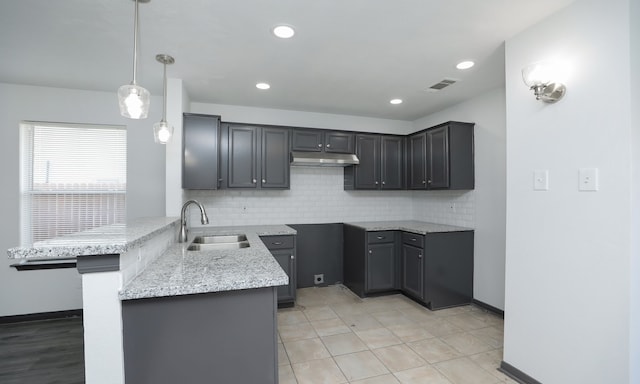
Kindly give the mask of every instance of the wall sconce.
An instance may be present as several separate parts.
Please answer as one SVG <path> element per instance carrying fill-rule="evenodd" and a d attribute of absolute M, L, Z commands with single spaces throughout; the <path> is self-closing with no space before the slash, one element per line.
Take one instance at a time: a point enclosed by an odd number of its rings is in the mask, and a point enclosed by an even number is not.
<path fill-rule="evenodd" d="M 566 92 L 566 86 L 559 81 L 556 66 L 549 62 L 538 62 L 529 65 L 521 70 L 524 83 L 532 90 L 533 90 L 537 100 L 541 100 L 547 103 L 554 103 L 561 99 Z"/>

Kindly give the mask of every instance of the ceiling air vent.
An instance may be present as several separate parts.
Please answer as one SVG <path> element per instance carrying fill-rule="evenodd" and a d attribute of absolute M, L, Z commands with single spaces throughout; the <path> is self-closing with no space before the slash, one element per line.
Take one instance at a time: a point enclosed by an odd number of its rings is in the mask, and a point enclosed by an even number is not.
<path fill-rule="evenodd" d="M 427 91 L 432 92 L 436 92 L 453 84 L 458 80 L 450 79 L 444 79 L 439 82 L 431 86 L 427 89 Z"/>

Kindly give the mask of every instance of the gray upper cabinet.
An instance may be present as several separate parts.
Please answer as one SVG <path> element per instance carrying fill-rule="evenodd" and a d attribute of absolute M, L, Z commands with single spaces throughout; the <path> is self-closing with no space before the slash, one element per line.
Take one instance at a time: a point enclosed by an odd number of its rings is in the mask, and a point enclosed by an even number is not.
<path fill-rule="evenodd" d="M 261 128 L 261 188 L 287 189 L 290 185 L 289 176 L 290 176 L 289 153 L 289 129 L 266 127 Z"/>
<path fill-rule="evenodd" d="M 210 115 L 184 114 L 183 119 L 183 135 L 182 184 L 182 189 L 215 189 L 219 188 L 220 163 L 219 158 L 220 126 L 220 117 Z"/>
<path fill-rule="evenodd" d="M 230 125 L 228 129 L 228 188 L 258 188 L 257 164 L 258 160 L 258 127 L 254 126 L 234 125 Z"/>
<path fill-rule="evenodd" d="M 354 153 L 354 134 L 349 132 L 321 130 L 319 129 L 313 129 L 293 128 L 292 151 L 320 152 L 347 153 Z"/>
<path fill-rule="evenodd" d="M 356 153 L 360 161 L 359 165 L 345 168 L 345 189 L 376 190 L 403 189 L 404 185 L 404 138 L 400 136 L 395 136 L 371 134 L 358 134 L 356 137 Z"/>
<path fill-rule="evenodd" d="M 288 189 L 290 185 L 289 178 L 289 128 L 265 127 L 251 125 L 227 123 L 223 127 L 223 154 L 227 154 L 224 159 L 226 172 L 226 188 L 271 189 Z"/>
<path fill-rule="evenodd" d="M 474 140 L 473 131 L 474 123 L 448 122 L 412 135 L 408 138 L 408 189 L 444 189 L 457 190 L 474 189 Z"/>

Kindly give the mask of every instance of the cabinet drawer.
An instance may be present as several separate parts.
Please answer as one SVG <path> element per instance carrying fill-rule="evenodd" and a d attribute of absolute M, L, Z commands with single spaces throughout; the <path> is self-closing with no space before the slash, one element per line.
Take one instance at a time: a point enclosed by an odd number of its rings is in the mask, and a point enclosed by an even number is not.
<path fill-rule="evenodd" d="M 403 244 L 406 244 L 414 246 L 419 248 L 423 248 L 424 244 L 424 236 L 422 235 L 412 233 L 408 232 L 402 232 L 402 240 Z"/>
<path fill-rule="evenodd" d="M 367 232 L 367 240 L 368 244 L 382 243 L 395 242 L 395 231 L 375 231 L 373 232 Z"/>
<path fill-rule="evenodd" d="M 276 249 L 290 249 L 294 248 L 294 236 L 288 235 L 283 236 L 279 235 L 277 236 L 262 236 L 261 239 L 267 248 L 271 250 Z"/>

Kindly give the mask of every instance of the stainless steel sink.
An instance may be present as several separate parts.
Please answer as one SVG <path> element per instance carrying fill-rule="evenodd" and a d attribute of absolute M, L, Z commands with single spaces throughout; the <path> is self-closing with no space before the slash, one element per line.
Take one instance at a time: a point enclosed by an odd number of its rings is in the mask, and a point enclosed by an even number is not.
<path fill-rule="evenodd" d="M 206 244 L 227 243 L 236 243 L 240 242 L 247 241 L 247 237 L 243 233 L 238 235 L 207 235 L 199 236 L 195 237 L 192 243 L 201 244 Z"/>
<path fill-rule="evenodd" d="M 242 242 L 220 243 L 193 243 L 188 246 L 187 251 L 197 251 L 220 250 L 229 250 L 245 248 L 251 247 L 248 241 L 240 241 Z"/>
<path fill-rule="evenodd" d="M 204 235 L 195 237 L 192 243 L 188 246 L 187 250 L 192 251 L 222 250 L 231 250 L 251 247 L 245 234 L 240 234 L 238 235 Z"/>

